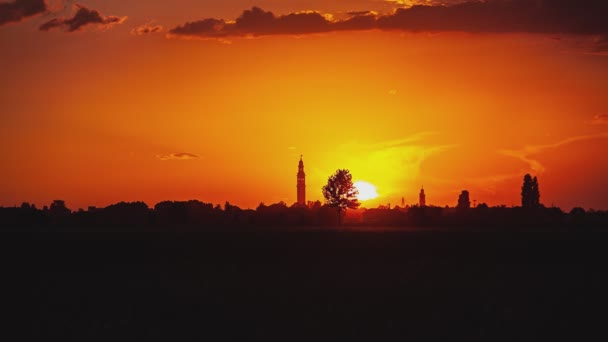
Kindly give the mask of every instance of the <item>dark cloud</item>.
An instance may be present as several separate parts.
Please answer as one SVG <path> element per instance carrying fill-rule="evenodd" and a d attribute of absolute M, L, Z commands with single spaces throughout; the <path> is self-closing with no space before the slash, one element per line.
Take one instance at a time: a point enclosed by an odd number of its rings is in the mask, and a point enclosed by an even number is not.
<path fill-rule="evenodd" d="M 163 26 L 158 25 L 154 25 L 150 23 L 131 29 L 131 34 L 136 35 L 146 35 L 146 34 L 162 32 L 164 30 Z"/>
<path fill-rule="evenodd" d="M 12 2 L 6 2 L 0 3 L 0 26 L 7 23 L 12 22 L 16 22 L 20 21 L 25 18 L 46 12 L 48 8 L 46 2 L 43 0 L 17 0 Z"/>
<path fill-rule="evenodd" d="M 331 26 L 332 30 L 371 30 L 377 28 L 377 14 L 373 12 L 357 12 L 355 13 L 351 12 L 351 17 L 342 20 L 332 21 Z"/>
<path fill-rule="evenodd" d="M 608 11 L 608 2 L 603 0 L 490 0 L 486 1 L 472 1 L 446 6 L 415 6 L 406 9 L 402 8 L 396 10 L 393 15 L 378 18 L 378 24 L 380 28 L 428 31 L 501 32 L 551 33 L 556 34 L 601 34 L 608 31 L 608 22 L 606 18 Z"/>
<path fill-rule="evenodd" d="M 188 153 L 184 152 L 182 153 L 176 153 L 165 155 L 157 155 L 157 158 L 164 161 L 167 160 L 187 160 L 196 159 L 200 158 L 200 156 L 192 153 Z"/>
<path fill-rule="evenodd" d="M 295 34 L 295 35 L 329 31 L 331 22 L 319 13 L 310 11 L 306 12 L 291 13 L 287 15 L 279 16 L 275 16 L 272 12 L 268 12 L 254 6 L 252 9 L 244 11 L 240 17 L 233 22 L 228 22 L 222 19 L 209 18 L 193 22 L 188 22 L 169 31 L 170 34 L 174 35 L 206 37 L 249 36 L 254 36 L 284 34 Z"/>
<path fill-rule="evenodd" d="M 373 11 L 350 11 L 352 12 L 347 12 L 348 15 L 353 16 L 360 16 L 373 15 L 377 15 L 377 13 Z"/>
<path fill-rule="evenodd" d="M 128 17 L 108 16 L 103 16 L 96 10 L 92 10 L 80 5 L 76 5 L 77 10 L 72 18 L 55 18 L 41 25 L 39 29 L 43 31 L 47 31 L 54 28 L 64 28 L 66 32 L 72 32 L 80 30 L 84 26 L 90 24 L 95 24 L 106 27 L 109 26 L 123 23 Z"/>
<path fill-rule="evenodd" d="M 209 18 L 193 22 L 188 22 L 183 25 L 170 30 L 169 33 L 173 35 L 188 36 L 213 37 L 218 37 L 230 35 L 231 30 L 225 29 L 226 25 L 225 20 Z"/>
<path fill-rule="evenodd" d="M 406 8 L 398 8 L 393 14 L 383 15 L 365 11 L 348 13 L 349 17 L 337 20 L 316 12 L 301 12 L 278 16 L 257 7 L 247 10 L 235 21 L 227 21 L 223 19 L 206 19 L 187 23 L 169 31 L 171 35 L 198 37 L 204 38 L 238 36 L 254 36 L 284 34 L 303 34 L 344 30 L 369 30 L 374 29 L 412 31 L 457 31 L 477 33 L 536 33 L 561 34 L 603 35 L 608 33 L 608 1 L 602 0 L 488 0 L 484 1 L 471 1 L 447 5 L 419 5 Z"/>

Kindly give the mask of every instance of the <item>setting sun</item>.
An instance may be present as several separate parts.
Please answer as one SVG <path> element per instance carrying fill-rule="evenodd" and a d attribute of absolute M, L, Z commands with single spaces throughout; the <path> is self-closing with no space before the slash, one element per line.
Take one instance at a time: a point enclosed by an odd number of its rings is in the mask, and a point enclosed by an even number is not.
<path fill-rule="evenodd" d="M 363 201 L 376 198 L 378 197 L 378 194 L 375 186 L 367 182 L 363 181 L 358 181 L 354 183 L 354 185 L 359 192 L 358 197 L 359 200 Z"/>

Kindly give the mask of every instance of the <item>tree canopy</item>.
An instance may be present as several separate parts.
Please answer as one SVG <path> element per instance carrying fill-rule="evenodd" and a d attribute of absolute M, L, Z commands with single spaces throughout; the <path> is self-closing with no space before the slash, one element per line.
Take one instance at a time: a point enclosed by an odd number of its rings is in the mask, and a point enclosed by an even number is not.
<path fill-rule="evenodd" d="M 462 209 L 466 208 L 470 208 L 470 204 L 469 193 L 467 190 L 463 190 L 459 196 L 458 201 L 457 208 L 461 208 Z"/>
<path fill-rule="evenodd" d="M 524 176 L 521 195 L 522 197 L 522 207 L 527 208 L 537 208 L 541 206 L 540 202 L 540 198 L 539 187 L 537 177 L 532 177 L 529 173 Z"/>
<path fill-rule="evenodd" d="M 328 178 L 328 182 L 322 189 L 326 204 L 330 206 L 338 209 L 339 216 L 343 210 L 350 209 L 355 209 L 359 207 L 360 203 L 357 198 L 358 192 L 352 181 L 352 176 L 349 170 L 344 169 L 340 169 Z"/>

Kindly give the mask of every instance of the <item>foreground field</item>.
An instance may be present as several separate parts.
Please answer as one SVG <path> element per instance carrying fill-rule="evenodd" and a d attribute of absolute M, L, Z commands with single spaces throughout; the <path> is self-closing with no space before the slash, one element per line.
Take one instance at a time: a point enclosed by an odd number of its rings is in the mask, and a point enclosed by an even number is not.
<path fill-rule="evenodd" d="M 208 233 L 192 234 L 6 234 L 2 236 L 3 284 L 8 300 L 3 306 L 22 337 L 30 339 L 55 337 L 87 341 L 159 339 L 164 340 L 238 339 L 331 340 L 339 338 L 373 340 L 438 338 L 501 341 L 597 338 L 606 335 L 603 329 L 606 307 L 605 294 L 608 283 L 606 235 L 598 233 L 466 233 L 402 231 L 398 232 L 343 231 L 334 230 L 325 232 Z"/>

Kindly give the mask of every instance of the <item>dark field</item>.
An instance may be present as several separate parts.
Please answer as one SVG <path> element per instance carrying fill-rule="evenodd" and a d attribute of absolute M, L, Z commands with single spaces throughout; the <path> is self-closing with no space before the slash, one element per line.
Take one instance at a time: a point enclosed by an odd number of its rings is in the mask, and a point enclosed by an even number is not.
<path fill-rule="evenodd" d="M 602 233 L 460 232 L 351 232 L 333 230 L 325 232 L 209 233 L 86 234 L 62 233 L 5 234 L 1 236 L 3 303 L 5 334 L 14 329 L 22 339 L 47 340 L 53 337 L 81 341 L 144 340 L 242 340 L 278 338 L 285 340 L 421 340 L 435 338 L 446 340 L 518 341 L 549 340 L 606 340 L 606 307 L 608 235 Z"/>

